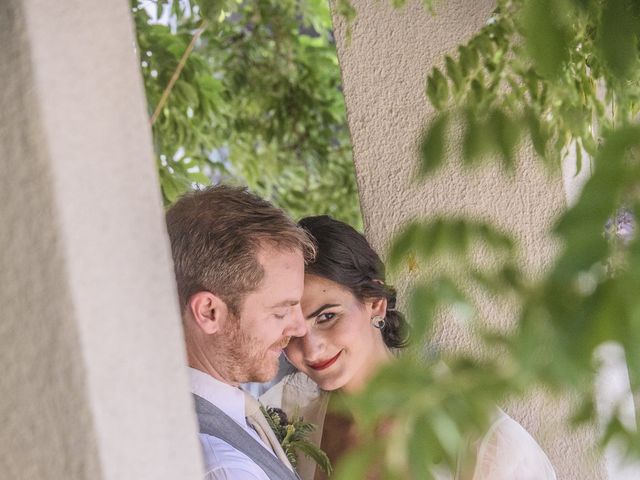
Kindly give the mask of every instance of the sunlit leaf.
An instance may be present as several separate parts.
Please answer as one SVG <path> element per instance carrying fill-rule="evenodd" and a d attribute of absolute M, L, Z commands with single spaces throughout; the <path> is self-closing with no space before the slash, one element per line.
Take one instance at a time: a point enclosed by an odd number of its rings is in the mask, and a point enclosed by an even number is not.
<path fill-rule="evenodd" d="M 426 93 L 431 102 L 436 109 L 443 109 L 447 102 L 449 90 L 447 79 L 438 68 L 435 68 L 427 80 Z"/>
<path fill-rule="evenodd" d="M 466 117 L 466 126 L 463 141 L 463 158 L 468 165 L 473 163 L 488 152 L 490 148 L 490 139 L 484 126 L 472 113 L 468 113 Z"/>
<path fill-rule="evenodd" d="M 526 45 L 540 73 L 549 79 L 558 75 L 569 57 L 569 42 L 572 35 L 569 25 L 570 14 L 567 8 L 569 4 L 562 0 L 538 0 L 526 2 L 522 15 L 522 23 L 524 28 Z"/>
<path fill-rule="evenodd" d="M 423 344 L 425 333 L 429 332 L 433 324 L 436 305 L 434 301 L 432 292 L 429 285 L 424 284 L 414 287 L 412 292 L 409 304 L 409 309 L 411 324 L 411 338 L 414 343 Z"/>
<path fill-rule="evenodd" d="M 393 269 L 397 268 L 408 255 L 412 251 L 415 249 L 421 235 L 421 228 L 420 224 L 416 222 L 405 226 L 401 233 L 396 236 L 390 249 L 388 259 L 387 261 L 389 268 Z"/>
<path fill-rule="evenodd" d="M 421 146 L 421 153 L 422 159 L 420 171 L 420 176 L 425 176 L 433 172 L 438 169 L 444 160 L 445 146 L 445 138 L 448 121 L 448 116 L 445 114 L 439 114 L 431 123 L 423 135 Z"/>
<path fill-rule="evenodd" d="M 638 35 L 640 31 L 640 19 L 637 11 L 633 11 L 633 0 L 608 0 L 603 3 L 604 7 L 601 17 L 601 22 L 598 29 L 599 35 L 599 43 L 603 57 L 613 73 L 623 80 L 630 75 L 632 67 L 638 67 Z"/>
<path fill-rule="evenodd" d="M 519 124 L 513 119 L 508 117 L 500 110 L 494 110 L 491 115 L 488 126 L 493 132 L 495 136 L 495 146 L 502 157 L 503 163 L 508 170 L 513 169 L 514 163 L 515 149 L 518 143 L 519 135 Z"/>
<path fill-rule="evenodd" d="M 546 156 L 547 140 L 545 137 L 544 130 L 537 115 L 532 110 L 528 110 L 526 117 L 526 121 L 529 128 L 529 131 L 532 143 L 535 150 L 538 155 L 543 158 Z"/>
<path fill-rule="evenodd" d="M 366 478 L 367 473 L 371 467 L 376 455 L 376 451 L 371 448 L 361 448 L 351 452 L 347 455 L 343 457 L 336 467 L 332 479 L 341 480 L 350 480 L 360 478 Z"/>
<path fill-rule="evenodd" d="M 432 256 L 442 248 L 447 246 L 448 233 L 447 235 L 448 226 L 443 220 L 442 218 L 438 218 L 428 224 L 423 224 L 418 236 L 416 238 L 416 250 L 424 261 L 429 261 Z"/>
<path fill-rule="evenodd" d="M 457 220 L 452 223 L 448 237 L 452 248 L 456 254 L 462 254 L 466 253 L 469 243 L 469 234 L 470 232 L 467 223 L 463 220 Z"/>
<path fill-rule="evenodd" d="M 454 87 L 454 92 L 458 92 L 462 87 L 463 80 L 463 76 L 460 68 L 456 62 L 449 56 L 445 56 L 445 63 L 446 71 L 447 75 L 452 82 Z"/>
<path fill-rule="evenodd" d="M 432 478 L 430 470 L 432 469 L 435 462 L 433 461 L 434 451 L 437 447 L 431 439 L 429 433 L 431 425 L 427 416 L 420 416 L 416 419 L 411 436 L 408 442 L 409 450 L 409 461 L 414 472 L 424 472 L 424 479 L 429 480 Z"/>

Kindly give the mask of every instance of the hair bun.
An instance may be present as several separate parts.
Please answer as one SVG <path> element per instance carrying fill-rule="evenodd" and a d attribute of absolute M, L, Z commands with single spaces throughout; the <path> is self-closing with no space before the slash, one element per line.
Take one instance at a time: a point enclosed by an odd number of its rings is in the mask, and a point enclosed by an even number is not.
<path fill-rule="evenodd" d="M 387 313 L 385 317 L 386 323 L 385 327 L 382 331 L 383 339 L 388 348 L 401 348 L 406 347 L 409 337 L 409 325 L 404 316 L 404 315 L 395 308 L 396 300 L 395 290 L 387 301 L 388 301 Z"/>

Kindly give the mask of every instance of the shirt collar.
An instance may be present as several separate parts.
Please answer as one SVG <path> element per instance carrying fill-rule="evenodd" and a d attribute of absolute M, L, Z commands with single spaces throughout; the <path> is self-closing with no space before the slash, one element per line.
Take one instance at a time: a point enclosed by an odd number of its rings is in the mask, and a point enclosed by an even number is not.
<path fill-rule="evenodd" d="M 229 385 L 214 378 L 208 374 L 199 370 L 189 367 L 191 392 L 212 403 L 237 422 L 242 425 L 246 424 L 245 415 L 245 401 L 244 392 L 239 388 Z"/>

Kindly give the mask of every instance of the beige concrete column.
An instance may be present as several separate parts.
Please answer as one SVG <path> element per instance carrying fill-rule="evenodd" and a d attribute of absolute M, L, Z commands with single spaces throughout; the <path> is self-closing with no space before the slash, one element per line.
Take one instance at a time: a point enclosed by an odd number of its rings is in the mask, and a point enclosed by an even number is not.
<path fill-rule="evenodd" d="M 93 0 L 5 0 L 0 3 L 0 252 L 0 477 L 13 480 L 32 479 L 70 480 L 81 479 L 201 479 L 201 460 L 188 387 L 177 304 L 141 82 L 127 0 L 104 2 Z"/>
<path fill-rule="evenodd" d="M 459 152 L 450 152 L 450 165 L 436 176 L 420 183 L 413 182 L 416 163 L 418 138 L 425 123 L 434 113 L 425 95 L 426 76 L 432 67 L 443 65 L 444 56 L 479 30 L 489 17 L 494 5 L 492 0 L 449 0 L 436 2 L 436 15 L 432 16 L 422 8 L 422 2 L 413 1 L 400 10 L 392 8 L 389 1 L 351 0 L 357 12 L 350 42 L 347 38 L 344 20 L 334 15 L 343 82 L 366 232 L 373 245 L 383 252 L 393 232 L 409 219 L 444 213 L 486 219 L 511 232 L 519 239 L 523 257 L 523 267 L 532 275 L 540 274 L 554 254 L 556 246 L 545 233 L 553 220 L 567 205 L 560 175 L 551 179 L 539 168 L 531 148 L 525 148 L 520 152 L 516 177 L 510 178 L 491 166 L 468 173 L 459 167 Z M 507 406 L 507 411 L 524 425 L 540 442 L 555 466 L 560 479 L 606 478 L 601 459 L 585 445 L 592 444 L 593 431 L 568 432 L 564 427 L 568 410 L 567 402 L 536 393 L 529 401 Z M 445 318 L 434 339 L 444 347 L 479 351 L 463 326 Z M 510 316 L 509 306 L 497 305 L 486 299 L 481 306 L 483 316 L 496 325 L 506 325 Z M 402 287 L 409 279 L 397 279 Z"/>

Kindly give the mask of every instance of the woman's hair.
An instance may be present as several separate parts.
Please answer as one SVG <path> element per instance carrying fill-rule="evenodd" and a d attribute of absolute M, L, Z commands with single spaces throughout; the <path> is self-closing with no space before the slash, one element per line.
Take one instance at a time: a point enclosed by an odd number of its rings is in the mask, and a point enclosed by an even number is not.
<path fill-rule="evenodd" d="M 368 299 L 383 298 L 387 299 L 387 310 L 385 318 L 385 325 L 381 332 L 386 346 L 390 348 L 400 348 L 406 346 L 408 335 L 408 325 L 402 314 L 396 310 L 396 292 L 394 288 L 385 284 L 385 271 L 383 263 L 364 237 L 352 227 L 328 216 L 324 215 L 303 218 L 299 223 L 316 241 L 317 251 L 316 258 L 306 265 L 306 273 L 318 276 L 333 281 L 348 289 L 359 301 L 363 302 Z"/>

